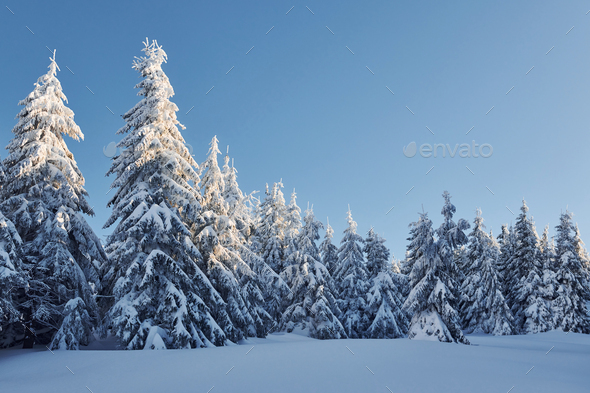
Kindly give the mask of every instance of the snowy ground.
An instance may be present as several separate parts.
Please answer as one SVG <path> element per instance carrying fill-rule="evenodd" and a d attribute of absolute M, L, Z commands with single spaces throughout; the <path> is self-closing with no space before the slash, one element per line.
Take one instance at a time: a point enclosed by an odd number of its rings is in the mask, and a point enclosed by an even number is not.
<path fill-rule="evenodd" d="M 469 336 L 472 346 L 402 339 L 392 340 L 340 340 L 318 341 L 294 334 L 272 334 L 266 339 L 253 339 L 236 346 L 195 350 L 153 351 L 57 351 L 53 354 L 45 348 L 30 350 L 14 349 L 0 351 L 0 389 L 1 393 L 56 392 L 176 392 L 274 392 L 323 392 L 494 392 L 505 393 L 514 386 L 510 393 L 533 392 L 590 392 L 590 336 L 572 333 L 552 332 L 536 335 L 503 337 Z"/>

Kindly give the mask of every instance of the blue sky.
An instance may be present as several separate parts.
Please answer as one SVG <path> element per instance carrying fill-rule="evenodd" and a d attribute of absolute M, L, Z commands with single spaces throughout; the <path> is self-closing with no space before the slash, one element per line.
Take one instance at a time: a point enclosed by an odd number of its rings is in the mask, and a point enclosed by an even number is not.
<path fill-rule="evenodd" d="M 141 55 L 142 40 L 156 38 L 170 56 L 164 68 L 175 89 L 179 120 L 187 127 L 183 133 L 199 163 L 204 160 L 211 137 L 216 134 L 224 151 L 229 144 L 243 191 L 264 190 L 265 183 L 283 180 L 286 199 L 295 186 L 302 209 L 310 201 L 322 222 L 329 216 L 339 242 L 349 204 L 363 234 L 372 226 L 388 239 L 388 245 L 399 259 L 406 248 L 407 226 L 424 206 L 437 227 L 441 221 L 442 191 L 451 192 L 458 216 L 472 222 L 475 209 L 481 207 L 486 224 L 498 234 L 502 223 L 513 222 L 524 196 L 540 231 L 546 224 L 557 225 L 559 213 L 568 206 L 586 239 L 590 239 L 589 169 L 590 165 L 590 71 L 590 4 L 583 2 L 522 1 L 517 4 L 463 1 L 443 2 L 260 1 L 256 2 L 158 2 L 150 1 L 50 3 L 7 0 L 0 11 L 0 73 L 0 144 L 7 146 L 19 107 L 16 103 L 30 92 L 36 79 L 47 70 L 49 49 L 57 49 L 58 75 L 86 141 L 66 140 L 85 177 L 96 217 L 88 219 L 100 236 L 111 232 L 102 228 L 109 212 L 106 206 L 111 179 L 104 176 L 110 164 L 102 149 L 119 138 L 115 133 L 123 124 L 120 116 L 139 100 L 133 87 L 140 79 L 130 66 L 134 57 Z M 413 141 L 419 144 L 489 143 L 494 149 L 491 158 L 405 157 L 401 149 Z"/>

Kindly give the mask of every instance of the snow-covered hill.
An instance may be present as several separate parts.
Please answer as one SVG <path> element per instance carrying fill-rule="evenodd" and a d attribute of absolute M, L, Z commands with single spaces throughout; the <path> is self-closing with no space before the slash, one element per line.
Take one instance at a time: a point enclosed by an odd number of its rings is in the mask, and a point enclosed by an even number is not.
<path fill-rule="evenodd" d="M 315 340 L 295 334 L 272 334 L 266 339 L 251 339 L 235 346 L 192 350 L 140 351 L 89 350 L 83 351 L 49 351 L 43 347 L 30 350 L 13 349 L 0 351 L 0 389 L 1 393 L 57 392 L 61 393 L 90 391 L 94 393 L 115 392 L 203 392 L 281 392 L 288 393 L 317 392 L 479 392 L 507 392 L 514 386 L 510 393 L 535 392 L 590 392 L 590 336 L 555 331 L 535 335 L 498 337 L 478 335 L 467 336 L 473 346 L 403 339 L 389 340 Z M 96 349 L 102 343 L 93 343 Z"/>

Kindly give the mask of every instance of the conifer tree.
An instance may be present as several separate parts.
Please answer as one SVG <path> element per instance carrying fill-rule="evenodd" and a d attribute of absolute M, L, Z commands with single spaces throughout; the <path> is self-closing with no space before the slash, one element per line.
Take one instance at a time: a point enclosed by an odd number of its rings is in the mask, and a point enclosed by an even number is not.
<path fill-rule="evenodd" d="M 507 304 L 510 304 L 508 298 L 509 281 L 510 277 L 508 275 L 509 261 L 512 257 L 514 246 L 514 236 L 512 227 L 508 228 L 507 224 L 502 224 L 501 231 L 497 238 L 500 248 L 500 253 L 496 263 L 499 279 L 502 285 L 503 292 L 504 296 L 507 301 Z"/>
<path fill-rule="evenodd" d="M 393 256 L 392 258 L 391 267 L 390 271 L 392 280 L 398 291 L 401 296 L 402 302 L 403 303 L 407 297 L 411 289 L 410 285 L 410 281 L 408 275 L 401 273 L 401 269 L 402 263 Z"/>
<path fill-rule="evenodd" d="M 284 246 L 285 247 L 284 254 L 284 259 L 287 260 L 292 253 L 296 250 L 296 244 L 299 233 L 302 227 L 300 214 L 301 210 L 297 205 L 296 201 L 297 195 L 294 188 L 292 193 L 290 202 L 286 209 L 285 229 Z"/>
<path fill-rule="evenodd" d="M 362 337 L 373 338 L 397 338 L 403 336 L 407 331 L 409 323 L 407 316 L 402 309 L 403 302 L 402 297 L 392 278 L 394 274 L 388 266 L 390 252 L 384 245 L 385 240 L 378 235 L 371 228 L 365 241 L 364 251 L 366 258 L 369 277 L 367 299 L 365 311 L 365 317 L 368 325 Z"/>
<path fill-rule="evenodd" d="M 406 240 L 408 241 L 408 245 L 406 248 L 405 258 L 400 264 L 400 270 L 403 275 L 409 275 L 413 268 L 415 261 L 421 258 L 423 250 L 420 248 L 416 248 L 411 245 L 423 234 L 420 232 L 422 223 L 421 221 L 423 217 L 421 215 L 418 221 L 410 223 L 408 226 L 410 229 L 410 235 Z"/>
<path fill-rule="evenodd" d="M 341 321 L 346 333 L 349 338 L 360 338 L 368 321 L 366 319 L 364 314 L 366 303 L 364 296 L 368 289 L 367 274 L 361 245 L 363 241 L 362 237 L 356 233 L 357 223 L 353 220 L 350 208 L 347 213 L 348 226 L 345 230 L 341 245 L 338 251 L 338 260 L 336 269 L 334 270 L 333 277 L 339 291 L 339 305 L 342 312 L 340 316 Z"/>
<path fill-rule="evenodd" d="M 251 202 L 252 194 L 246 195 L 240 190 L 237 180 L 237 170 L 233 165 L 233 158 L 231 167 L 229 166 L 230 158 L 228 154 L 224 158 L 224 164 L 222 172 L 224 183 L 224 188 L 222 194 L 224 199 L 227 204 L 227 215 L 232 218 L 243 240 L 243 244 L 248 244 L 254 232 L 255 223 L 253 219 L 251 210 L 247 204 Z"/>
<path fill-rule="evenodd" d="M 26 284 L 26 275 L 22 268 L 22 263 L 20 259 L 20 247 L 23 245 L 21 239 L 13 223 L 0 213 L 0 348 L 4 348 L 16 345 L 18 342 L 18 337 L 23 328 L 20 319 L 19 304 L 25 292 Z M 3 174 L 1 162 L 0 164 L 0 179 Z"/>
<path fill-rule="evenodd" d="M 411 236 L 412 241 L 408 247 L 408 253 L 413 256 L 420 256 L 413 259 L 412 268 L 409 276 L 412 289 L 404 303 L 404 310 L 412 316 L 408 336 L 411 339 L 437 340 L 443 342 L 457 342 L 465 344 L 470 344 L 460 328 L 458 312 L 451 306 L 456 300 L 448 285 L 452 280 L 449 267 L 440 257 L 438 246 L 434 239 L 432 227 L 432 223 L 426 213 L 421 213 L 418 221 L 410 226 L 412 231 Z"/>
<path fill-rule="evenodd" d="M 116 189 L 108 204 L 114 209 L 104 228 L 119 222 L 108 239 L 106 249 L 111 261 L 103 270 L 105 294 L 114 296 L 111 302 L 104 305 L 107 310 L 102 334 L 109 332 L 118 337 L 122 347 L 128 349 L 191 348 L 226 344 L 227 337 L 219 325 L 228 325 L 228 319 L 223 300 L 200 268 L 204 266 L 203 258 L 191 239 L 190 227 L 198 233 L 197 226 L 207 226 L 209 218 L 201 216 L 201 197 L 197 187 L 200 180 L 195 168 L 199 168 L 191 156 L 178 127 L 184 128 L 176 118 L 177 106 L 169 100 L 175 93 L 162 67 L 168 57 L 156 41 L 149 43 L 146 38 L 143 56 L 134 60 L 133 67 L 144 79 L 135 86 L 143 98 L 123 116 L 126 124 L 117 132 L 126 136 L 117 144 L 123 151 L 113 158 L 111 167 L 107 174 L 116 176 L 111 187 Z"/>
<path fill-rule="evenodd" d="M 257 241 L 255 235 L 256 223 L 252 216 L 252 208 L 246 204 L 253 200 L 252 194 L 246 196 L 240 189 L 237 180 L 237 171 L 233 165 L 229 167 L 229 156 L 226 154 L 222 173 L 224 178 L 224 186 L 223 195 L 228 207 L 227 214 L 230 220 L 234 222 L 238 233 L 234 234 L 234 229 L 230 226 L 231 231 L 228 239 L 232 239 L 229 245 L 249 267 L 255 275 L 247 274 L 242 277 L 248 280 L 242 284 L 242 291 L 245 297 L 249 301 L 251 313 L 256 313 L 264 323 L 264 328 L 268 333 L 272 328 L 272 324 L 279 324 L 281 315 L 283 298 L 288 294 L 289 288 L 276 272 L 269 268 L 263 259 L 252 250 L 258 247 L 252 243 Z M 260 296 L 263 300 L 260 305 Z M 242 271 L 248 272 L 247 268 Z"/>
<path fill-rule="evenodd" d="M 323 227 L 322 223 L 315 220 L 312 209 L 307 209 L 304 220 L 305 224 L 298 237 L 297 248 L 289 257 L 288 263 L 281 276 L 290 287 L 290 293 L 286 298 L 286 307 L 282 317 L 280 329 L 291 333 L 296 329 L 307 330 L 310 337 L 321 339 L 346 338 L 346 333 L 337 317 L 340 313 L 329 279 L 329 272 L 319 260 L 319 251 L 315 242 L 319 239 L 319 229 Z"/>
<path fill-rule="evenodd" d="M 571 222 L 572 214 L 567 211 L 560 216 L 560 224 L 556 227 L 557 235 L 557 248 L 556 252 L 557 268 L 556 274 L 557 284 L 556 296 L 552 303 L 552 308 L 555 327 L 567 332 L 590 333 L 590 318 L 586 304 L 588 298 L 588 288 L 583 285 L 587 280 L 587 274 L 580 260 L 577 250 L 577 232 L 575 227 Z"/>
<path fill-rule="evenodd" d="M 481 211 L 477 209 L 473 229 L 469 236 L 469 243 L 467 247 L 467 255 L 468 265 L 465 273 L 466 277 L 461 288 L 460 311 L 464 327 L 468 333 L 481 332 L 496 335 L 509 335 L 513 333 L 513 317 L 506 303 L 501 290 L 501 284 L 498 278 L 496 267 L 496 261 L 499 255 L 498 249 L 493 243 L 491 236 L 483 230 L 484 226 Z"/>
<path fill-rule="evenodd" d="M 203 191 L 202 206 L 203 215 L 207 217 L 210 223 L 199 232 L 195 234 L 206 268 L 206 274 L 213 286 L 223 299 L 225 303 L 221 308 L 215 310 L 216 314 L 223 314 L 223 319 L 219 320 L 219 324 L 230 341 L 237 342 L 247 337 L 264 337 L 271 318 L 263 308 L 264 297 L 259 287 L 260 282 L 256 274 L 247 263 L 243 261 L 240 253 L 242 249 L 242 239 L 234 221 L 229 215 L 229 205 L 223 196 L 225 185 L 224 178 L 218 165 L 217 158 L 219 151 L 217 138 L 214 136 L 210 144 L 209 155 L 204 163 L 200 167 L 202 178 L 200 187 Z"/>
<path fill-rule="evenodd" d="M 543 233 L 540 239 L 539 246 L 540 251 L 541 265 L 543 266 L 543 270 L 555 270 L 555 250 L 553 245 L 549 238 L 549 224 L 544 229 Z"/>
<path fill-rule="evenodd" d="M 590 274 L 590 257 L 585 247 L 585 245 L 581 238 L 579 228 L 577 222 L 575 225 L 575 236 L 574 240 L 575 244 L 575 250 L 577 255 L 581 262 L 584 269 Z M 589 288 L 590 291 L 590 285 Z"/>
<path fill-rule="evenodd" d="M 523 199 L 523 205 L 514 228 L 515 238 L 514 250 L 506 268 L 505 279 L 508 291 L 508 303 L 514 316 L 516 330 L 523 333 L 535 333 L 547 331 L 552 329 L 550 302 L 551 295 L 544 286 L 542 265 L 540 259 L 539 240 L 532 219 L 527 216 L 528 207 Z"/>
<path fill-rule="evenodd" d="M 456 211 L 456 207 L 450 202 L 451 196 L 446 190 L 442 195 L 445 202 L 441 212 L 444 218 L 444 220 L 440 227 L 435 231 L 438 238 L 438 251 L 443 264 L 448 268 L 450 280 L 448 284 L 451 291 L 457 296 L 459 287 L 464 278 L 464 272 L 459 270 L 456 262 L 459 255 L 458 251 L 460 247 L 468 242 L 467 235 L 463 232 L 470 227 L 469 223 L 463 219 L 459 219 L 456 224 L 453 220 L 453 216 Z"/>
<path fill-rule="evenodd" d="M 283 268 L 283 263 L 285 259 L 284 239 L 287 226 L 286 217 L 286 208 L 284 198 L 281 189 L 284 185 L 280 182 L 274 184 L 270 192 L 267 185 L 266 196 L 259 208 L 260 220 L 256 230 L 257 234 L 257 241 L 259 244 L 259 254 L 269 266 L 272 269 L 276 272 L 281 272 Z"/>
<path fill-rule="evenodd" d="M 106 261 L 106 257 L 99 240 L 85 220 L 83 214 L 94 215 L 86 199 L 85 180 L 63 138 L 64 134 L 77 141 L 84 138 L 82 132 L 74 121 L 74 113 L 65 104 L 67 99 L 56 76 L 58 69 L 54 53 L 50 60 L 49 71 L 38 79 L 32 92 L 18 104 L 24 106 L 17 116 L 18 122 L 12 131 L 14 136 L 7 147 L 9 154 L 4 161 L 5 177 L 0 194 L 0 209 L 5 217 L 12 222 L 21 239 L 22 269 L 28 272 L 26 291 L 18 303 L 25 327 L 23 347 L 32 347 L 33 343 L 48 344 L 53 349 L 61 348 L 78 349 L 78 345 L 62 346 L 55 340 L 50 344 L 55 334 L 59 329 L 75 337 L 76 342 L 86 342 L 91 339 L 89 331 L 72 331 L 63 325 L 64 319 L 63 315 L 68 301 L 79 298 L 92 323 L 96 323 L 99 317 L 98 309 L 94 297 L 96 289 L 100 288 L 97 267 Z M 6 237 L 16 240 L 8 226 L 5 231 Z"/>
<path fill-rule="evenodd" d="M 319 249 L 322 262 L 328 271 L 332 271 L 336 266 L 338 258 L 337 251 L 338 249 L 332 242 L 334 231 L 330 225 L 328 220 L 324 239 L 320 245 Z"/>

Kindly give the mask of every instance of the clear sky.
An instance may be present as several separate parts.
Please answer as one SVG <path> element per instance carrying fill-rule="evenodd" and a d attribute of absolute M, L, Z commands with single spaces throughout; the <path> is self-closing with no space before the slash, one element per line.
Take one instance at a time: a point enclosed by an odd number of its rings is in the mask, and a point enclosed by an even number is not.
<path fill-rule="evenodd" d="M 106 193 L 112 180 L 104 176 L 111 162 L 102 149 L 121 138 L 114 133 L 124 124 L 120 116 L 139 101 L 133 86 L 141 79 L 130 67 L 134 56 L 140 56 L 144 38 L 157 39 L 170 57 L 164 69 L 175 89 L 179 120 L 187 127 L 183 134 L 199 163 L 205 159 L 210 139 L 216 134 L 223 151 L 229 145 L 243 191 L 264 190 L 265 183 L 283 180 L 286 199 L 295 187 L 303 210 L 309 200 L 322 222 L 329 216 L 339 242 L 349 204 L 363 234 L 373 225 L 399 259 L 403 257 L 409 224 L 424 207 L 438 228 L 441 221 L 442 191 L 449 190 L 457 207 L 457 218 L 473 220 L 475 208 L 481 208 L 488 228 L 498 234 L 502 223 L 514 222 L 524 196 L 540 232 L 547 223 L 553 229 L 566 206 L 574 213 L 583 235 L 590 244 L 589 170 L 590 166 L 590 13 L 590 3 L 581 1 L 453 2 L 332 1 L 264 0 L 255 2 L 215 1 L 148 1 L 59 2 L 6 0 L 0 12 L 0 144 L 7 146 L 19 107 L 16 103 L 30 92 L 36 79 L 47 71 L 49 51 L 57 48 L 58 76 L 85 137 L 84 142 L 66 140 L 84 175 L 97 216 L 88 220 L 100 236 L 111 232 L 102 228 L 108 214 Z M 405 157 L 402 148 L 410 143 L 459 145 L 472 143 L 492 145 L 492 157 L 440 157 Z"/>

